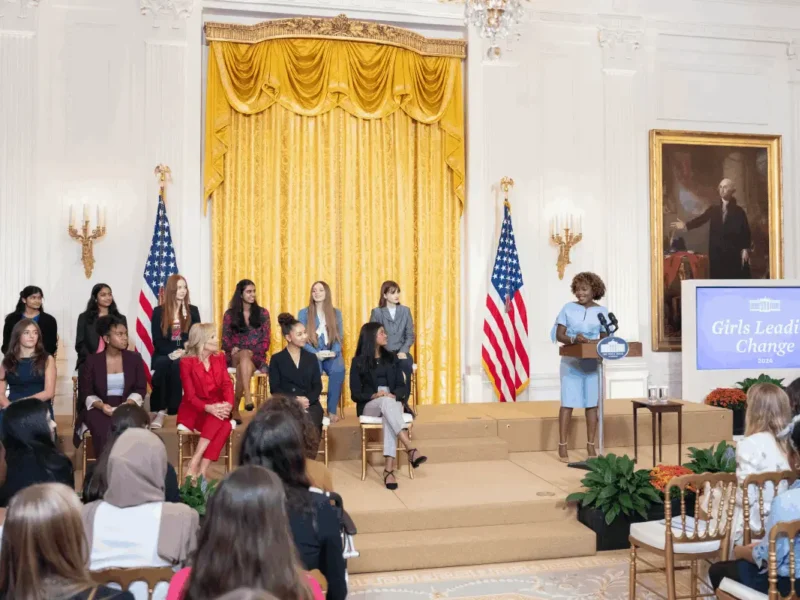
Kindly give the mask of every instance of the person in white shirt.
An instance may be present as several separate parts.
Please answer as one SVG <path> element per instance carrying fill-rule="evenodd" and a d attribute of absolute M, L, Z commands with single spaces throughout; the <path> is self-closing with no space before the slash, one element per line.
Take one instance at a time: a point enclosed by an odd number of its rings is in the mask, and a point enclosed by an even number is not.
<path fill-rule="evenodd" d="M 748 475 L 769 472 L 789 470 L 794 462 L 789 439 L 778 437 L 782 430 L 788 425 L 792 418 L 789 397 L 779 386 L 767 383 L 753 385 L 748 391 L 745 436 L 736 446 L 736 473 L 740 488 Z M 733 541 L 737 546 L 743 542 L 744 528 L 743 507 L 743 493 L 741 489 L 737 492 L 732 532 Z M 748 491 L 751 530 L 756 531 L 761 528 L 761 519 L 758 506 L 758 490 L 754 485 Z M 764 517 L 768 516 L 774 495 L 785 488 L 785 483 L 776 491 L 766 487 L 764 494 Z"/>
<path fill-rule="evenodd" d="M 167 455 L 163 442 L 153 433 L 144 429 L 128 429 L 115 442 L 108 459 L 107 474 L 108 487 L 103 499 L 84 506 L 82 516 L 90 551 L 90 570 L 94 571 L 112 568 L 169 567 L 176 569 L 182 567 L 195 547 L 199 520 L 199 514 L 187 505 L 164 502 L 164 480 L 167 468 Z M 149 600 L 145 582 L 135 582 L 130 589 L 136 600 Z M 156 587 L 152 600 L 164 600 L 169 584 L 163 583 Z"/>

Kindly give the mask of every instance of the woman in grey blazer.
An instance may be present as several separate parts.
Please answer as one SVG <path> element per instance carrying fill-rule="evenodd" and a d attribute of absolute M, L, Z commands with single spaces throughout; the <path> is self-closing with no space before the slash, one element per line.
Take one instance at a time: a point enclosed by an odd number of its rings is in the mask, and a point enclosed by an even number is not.
<path fill-rule="evenodd" d="M 405 376 L 406 384 L 409 384 L 414 362 L 410 349 L 415 341 L 415 336 L 413 319 L 409 308 L 400 304 L 400 286 L 395 282 L 390 280 L 384 282 L 381 287 L 379 306 L 373 309 L 370 316 L 370 322 L 380 323 L 384 328 L 388 337 L 386 348 L 397 355 L 400 362 L 400 367 Z"/>

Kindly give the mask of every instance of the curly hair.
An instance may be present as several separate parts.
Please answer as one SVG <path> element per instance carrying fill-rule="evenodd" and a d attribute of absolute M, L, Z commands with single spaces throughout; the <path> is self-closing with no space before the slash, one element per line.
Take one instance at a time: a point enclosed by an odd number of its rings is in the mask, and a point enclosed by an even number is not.
<path fill-rule="evenodd" d="M 263 413 L 280 412 L 287 413 L 299 424 L 303 440 L 303 450 L 306 458 L 312 459 L 316 459 L 318 453 L 320 442 L 320 436 L 316 427 L 307 414 L 295 398 L 281 395 L 272 395 L 264 404 L 259 412 Z"/>
<path fill-rule="evenodd" d="M 571 290 L 573 294 L 576 294 L 578 286 L 583 285 L 587 285 L 591 288 L 593 300 L 599 300 L 603 298 L 606 292 L 606 288 L 604 283 L 600 277 L 596 274 L 591 272 L 581 272 L 574 276 L 571 285 Z"/>

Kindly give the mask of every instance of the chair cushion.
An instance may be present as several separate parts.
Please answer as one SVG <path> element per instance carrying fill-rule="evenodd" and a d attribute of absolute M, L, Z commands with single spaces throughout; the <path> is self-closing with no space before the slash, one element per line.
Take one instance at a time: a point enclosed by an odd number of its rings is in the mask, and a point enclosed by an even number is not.
<path fill-rule="evenodd" d="M 177 431 L 184 433 L 195 434 L 199 435 L 201 433 L 198 431 L 194 430 L 194 431 L 190 429 L 184 425 L 178 423 L 177 427 Z"/>
<path fill-rule="evenodd" d="M 666 536 L 665 525 L 662 521 L 647 521 L 649 522 L 636 523 L 632 524 L 630 530 L 630 537 L 646 545 L 662 550 L 664 550 L 666 541 Z M 714 540 L 710 541 L 690 542 L 674 543 L 674 549 L 675 553 L 684 554 L 701 554 L 715 552 L 719 550 L 720 546 L 720 540 Z M 674 527 L 672 532 L 676 535 L 680 534 L 680 530 Z"/>
<path fill-rule="evenodd" d="M 382 424 L 382 417 L 359 416 L 359 422 L 362 424 Z M 412 415 L 404 413 L 403 418 L 404 423 L 408 424 L 413 422 L 414 419 Z"/>
<path fill-rule="evenodd" d="M 230 367 L 227 370 L 228 373 L 231 374 L 236 374 L 236 368 Z"/>
<path fill-rule="evenodd" d="M 328 427 L 330 426 L 330 418 L 328 417 L 323 417 L 322 423 L 323 427 L 327 428 Z"/>
<path fill-rule="evenodd" d="M 741 600 L 768 600 L 768 595 L 757 591 L 740 583 L 727 578 L 724 578 L 721 583 L 719 589 Z"/>

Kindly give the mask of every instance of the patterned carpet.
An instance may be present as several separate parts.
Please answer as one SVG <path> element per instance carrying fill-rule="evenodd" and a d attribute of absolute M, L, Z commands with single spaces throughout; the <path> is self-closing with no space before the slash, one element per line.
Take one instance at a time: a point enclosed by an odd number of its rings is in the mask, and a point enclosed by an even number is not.
<path fill-rule="evenodd" d="M 348 597 L 355 600 L 436 600 L 448 598 L 484 600 L 620 600 L 628 598 L 628 551 L 605 553 L 592 557 L 508 564 L 377 574 L 354 575 L 350 577 Z M 657 596 L 639 588 L 636 600 L 656 600 Z"/>

